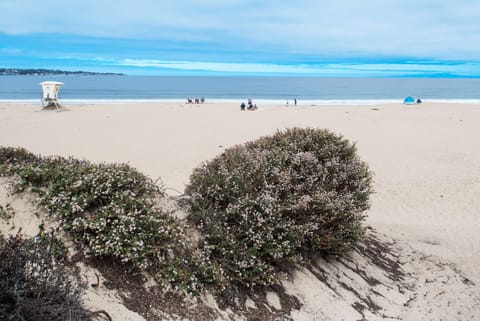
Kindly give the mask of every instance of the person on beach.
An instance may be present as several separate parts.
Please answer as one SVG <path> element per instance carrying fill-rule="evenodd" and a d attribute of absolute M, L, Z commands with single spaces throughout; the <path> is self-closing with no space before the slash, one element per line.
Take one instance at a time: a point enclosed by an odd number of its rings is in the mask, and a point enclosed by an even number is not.
<path fill-rule="evenodd" d="M 289 100 L 287 98 L 286 103 L 287 108 L 289 105 Z"/>
<path fill-rule="evenodd" d="M 241 111 L 245 111 L 245 104 L 243 101 L 240 106 L 241 107 Z"/>
<path fill-rule="evenodd" d="M 297 106 L 297 99 L 295 97 L 294 101 L 294 105 Z"/>

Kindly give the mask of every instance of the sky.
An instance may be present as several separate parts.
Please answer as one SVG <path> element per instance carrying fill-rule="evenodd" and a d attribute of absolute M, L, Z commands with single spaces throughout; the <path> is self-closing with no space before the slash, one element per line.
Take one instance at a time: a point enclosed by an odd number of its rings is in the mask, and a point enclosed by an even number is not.
<path fill-rule="evenodd" d="M 476 0 L 225 0 L 81 0 L 0 0 L 0 68 L 41 68 L 106 72 L 120 72 L 133 75 L 241 75 L 353 77 L 480 77 L 480 1 Z"/>

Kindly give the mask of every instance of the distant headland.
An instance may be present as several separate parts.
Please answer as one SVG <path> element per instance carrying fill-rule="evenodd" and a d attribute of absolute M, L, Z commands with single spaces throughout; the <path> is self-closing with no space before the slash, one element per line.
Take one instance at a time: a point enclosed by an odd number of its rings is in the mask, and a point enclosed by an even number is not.
<path fill-rule="evenodd" d="M 9 68 L 0 68 L 0 75 L 42 75 L 40 76 L 49 75 L 79 75 L 83 76 L 88 75 L 88 76 L 93 75 L 115 75 L 122 76 L 125 74 L 119 73 L 100 73 L 96 72 L 78 71 L 65 71 L 61 70 L 39 69 L 29 69 Z"/>

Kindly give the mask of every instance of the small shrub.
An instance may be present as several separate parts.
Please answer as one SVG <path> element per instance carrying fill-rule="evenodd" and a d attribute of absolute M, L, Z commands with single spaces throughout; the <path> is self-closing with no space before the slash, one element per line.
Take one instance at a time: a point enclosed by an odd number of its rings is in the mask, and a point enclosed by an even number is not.
<path fill-rule="evenodd" d="M 81 306 L 81 290 L 72 282 L 61 263 L 64 256 L 64 249 L 59 241 L 51 235 L 43 234 L 28 240 L 19 236 L 11 237 L 4 241 L 0 241 L 0 319 L 16 321 L 25 320 L 45 321 L 66 320 L 90 320 L 91 313 Z"/>
<path fill-rule="evenodd" d="M 329 253 L 341 253 L 362 237 L 364 213 L 369 207 L 372 176 L 366 164 L 360 161 L 356 153 L 355 145 L 341 137 L 324 130 L 294 128 L 242 145 L 228 149 L 218 157 L 194 170 L 186 190 L 192 212 L 188 217 L 206 236 L 206 241 L 211 248 L 212 261 L 219 265 L 230 282 L 244 286 L 251 286 L 269 284 L 275 277 L 274 270 L 283 264 L 298 262 L 303 256 L 318 252 Z"/>
<path fill-rule="evenodd" d="M 35 155 L 23 148 L 15 147 L 0 147 L 0 165 L 5 164 L 12 164 L 29 163 L 33 163 L 39 161 L 39 157 Z"/>
<path fill-rule="evenodd" d="M 0 205 L 0 219 L 6 220 L 7 221 L 11 219 L 15 214 L 15 212 L 11 205 L 7 203 L 5 206 Z"/>

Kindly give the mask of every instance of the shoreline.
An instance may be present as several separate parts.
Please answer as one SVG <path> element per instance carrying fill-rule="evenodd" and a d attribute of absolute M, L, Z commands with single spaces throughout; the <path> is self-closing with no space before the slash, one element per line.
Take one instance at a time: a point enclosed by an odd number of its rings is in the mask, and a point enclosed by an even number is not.
<path fill-rule="evenodd" d="M 187 103 L 187 98 L 170 98 L 148 99 L 137 98 L 133 99 L 105 99 L 101 98 L 97 99 L 93 98 L 85 99 L 59 99 L 65 105 L 113 105 L 117 104 L 121 105 L 132 104 L 150 104 Z M 303 100 L 299 98 L 298 100 L 297 107 L 334 106 L 367 106 L 391 104 L 396 104 L 403 105 L 403 99 L 307 99 Z M 480 105 L 480 99 L 434 99 L 422 98 L 422 104 L 451 104 L 474 105 Z M 239 99 L 233 98 L 206 98 L 205 104 L 193 104 L 191 105 L 220 104 L 239 104 L 243 101 L 246 102 L 248 98 Z M 286 105 L 287 100 L 290 107 L 294 107 L 294 99 L 283 99 L 253 99 L 253 102 L 260 105 Z M 0 99 L 0 104 L 15 104 L 40 105 L 40 98 L 37 99 Z"/>

